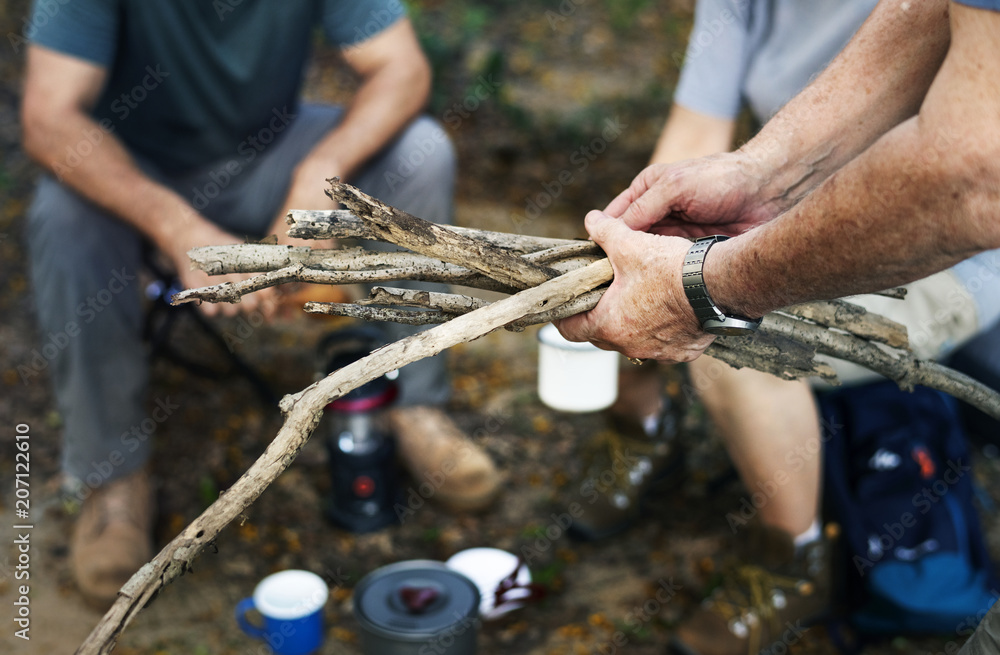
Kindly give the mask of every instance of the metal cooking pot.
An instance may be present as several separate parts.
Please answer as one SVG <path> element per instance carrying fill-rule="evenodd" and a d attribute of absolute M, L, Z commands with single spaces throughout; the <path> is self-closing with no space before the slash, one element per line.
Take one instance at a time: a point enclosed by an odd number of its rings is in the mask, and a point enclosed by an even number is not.
<path fill-rule="evenodd" d="M 361 626 L 361 647 L 364 655 L 476 655 L 478 629 L 481 623 L 478 614 L 480 594 L 474 583 L 465 576 L 448 568 L 444 563 L 430 560 L 411 560 L 388 565 L 371 572 L 360 581 L 354 592 L 354 613 Z"/>

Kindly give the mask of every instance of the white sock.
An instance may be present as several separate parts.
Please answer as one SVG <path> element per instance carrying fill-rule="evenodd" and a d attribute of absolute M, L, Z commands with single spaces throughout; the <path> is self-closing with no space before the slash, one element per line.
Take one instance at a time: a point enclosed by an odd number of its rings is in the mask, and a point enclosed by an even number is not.
<path fill-rule="evenodd" d="M 821 536 L 821 529 L 818 519 L 814 519 L 813 523 L 805 531 L 794 538 L 793 543 L 797 551 L 819 539 Z"/>
<path fill-rule="evenodd" d="M 654 413 L 647 416 L 642 419 L 642 424 L 645 434 L 650 437 L 655 436 L 655 434 L 659 425 L 659 413 Z"/>

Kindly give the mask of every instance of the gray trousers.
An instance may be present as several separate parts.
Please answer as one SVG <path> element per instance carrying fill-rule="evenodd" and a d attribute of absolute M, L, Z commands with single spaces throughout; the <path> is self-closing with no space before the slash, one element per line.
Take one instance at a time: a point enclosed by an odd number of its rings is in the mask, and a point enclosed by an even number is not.
<path fill-rule="evenodd" d="M 158 398 L 147 408 L 146 400 L 149 377 L 148 353 L 141 334 L 143 322 L 138 275 L 141 264 L 142 235 L 46 175 L 40 182 L 28 215 L 27 235 L 33 287 L 44 347 L 40 349 L 53 384 L 64 427 L 62 466 L 65 473 L 93 488 L 144 466 L 152 451 L 151 436 L 176 407 L 171 399 Z M 145 172 L 185 197 L 208 219 L 237 235 L 264 236 L 282 207 L 295 166 L 340 120 L 343 112 L 334 106 L 305 105 L 271 142 L 255 150 L 234 148 L 234 157 L 192 173 L 169 176 L 150 163 L 139 161 Z M 369 194 L 420 217 L 440 223 L 451 223 L 455 164 L 454 150 L 442 128 L 429 118 L 419 118 L 350 181 Z M 442 404 L 448 399 L 450 389 L 442 354 L 407 366 L 399 372 L 400 404 Z M 386 326 L 386 339 L 395 340 L 417 331 L 413 326 Z"/>

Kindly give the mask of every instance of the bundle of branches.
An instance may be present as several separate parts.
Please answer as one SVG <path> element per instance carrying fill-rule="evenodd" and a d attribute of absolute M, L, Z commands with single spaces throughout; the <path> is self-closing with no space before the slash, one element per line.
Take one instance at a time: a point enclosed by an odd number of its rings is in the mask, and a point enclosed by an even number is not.
<path fill-rule="evenodd" d="M 405 250 L 379 253 L 358 248 L 321 249 L 259 244 L 197 248 L 190 253 L 193 264 L 210 274 L 259 273 L 243 281 L 184 291 L 174 296 L 173 302 L 239 302 L 243 295 L 268 287 L 291 282 L 342 284 L 416 280 L 508 293 L 509 297 L 491 303 L 471 295 L 417 291 L 376 285 L 368 298 L 355 303 L 306 303 L 305 311 L 375 320 L 437 326 L 381 348 L 280 402 L 286 420 L 269 447 L 239 480 L 148 563 L 121 589 L 120 596 L 77 653 L 109 653 L 122 631 L 159 590 L 187 570 L 195 557 L 228 523 L 240 516 L 294 459 L 320 421 L 324 405 L 387 372 L 502 328 L 517 330 L 579 313 L 594 308 L 614 274 L 608 261 L 594 242 L 536 237 L 432 224 L 389 206 L 334 178 L 327 194 L 348 210 L 320 211 L 293 210 L 288 217 L 290 236 L 307 239 L 350 239 L 386 241 Z M 735 367 L 749 367 L 786 378 L 818 376 L 835 382 L 834 369 L 816 357 L 822 355 L 855 362 L 896 381 L 904 389 L 920 384 L 945 391 L 1000 419 L 1000 394 L 955 371 L 911 355 L 904 326 L 848 302 L 839 300 L 803 304 L 769 314 L 753 337 L 719 337 L 706 353 Z M 883 292 L 901 298 L 902 290 Z"/>

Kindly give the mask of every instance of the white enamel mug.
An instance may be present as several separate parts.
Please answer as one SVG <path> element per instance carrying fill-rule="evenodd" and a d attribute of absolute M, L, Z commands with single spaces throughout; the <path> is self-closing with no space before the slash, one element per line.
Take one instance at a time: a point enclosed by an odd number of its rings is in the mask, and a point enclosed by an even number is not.
<path fill-rule="evenodd" d="M 619 357 L 617 352 L 602 350 L 587 342 L 582 343 L 570 342 L 563 338 L 554 325 L 548 324 L 539 330 L 538 393 L 543 403 L 554 409 L 567 412 L 590 412 L 604 409 L 612 405 L 617 398 Z"/>

